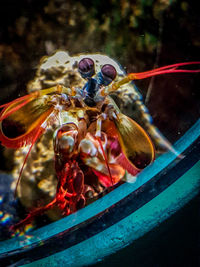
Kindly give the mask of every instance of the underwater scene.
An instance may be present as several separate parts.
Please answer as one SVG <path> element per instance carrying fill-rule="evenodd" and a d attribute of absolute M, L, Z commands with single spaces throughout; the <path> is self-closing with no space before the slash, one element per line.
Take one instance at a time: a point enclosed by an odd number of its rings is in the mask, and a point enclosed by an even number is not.
<path fill-rule="evenodd" d="M 0 266 L 87 266 L 93 264 L 100 266 L 121 266 L 108 257 L 128 246 L 126 253 L 132 253 L 130 245 L 158 226 L 183 207 L 199 196 L 200 183 L 199 179 L 200 169 L 199 163 L 200 147 L 199 133 L 200 127 L 200 82 L 200 38 L 199 31 L 200 21 L 197 4 L 182 0 L 128 1 L 71 1 L 57 0 L 39 1 L 25 0 L 18 2 L 10 0 L 1 2 L 0 53 L 0 82 L 1 86 L 0 107 Z M 127 261 L 127 266 L 166 266 L 164 260 L 145 262 L 140 259 Z M 195 246 L 193 253 L 193 260 L 186 259 L 185 266 L 198 266 Z M 183 266 L 179 261 L 170 266 Z M 152 215 L 145 219 L 152 210 Z"/>

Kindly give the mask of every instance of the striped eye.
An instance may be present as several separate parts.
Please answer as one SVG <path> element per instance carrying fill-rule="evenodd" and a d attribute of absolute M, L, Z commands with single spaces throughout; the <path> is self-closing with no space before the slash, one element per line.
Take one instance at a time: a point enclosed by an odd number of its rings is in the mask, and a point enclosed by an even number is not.
<path fill-rule="evenodd" d="M 94 62 L 92 59 L 88 58 L 84 58 L 79 62 L 78 66 L 78 70 L 83 78 L 88 79 L 86 78 L 90 78 L 94 75 L 95 71 L 95 67 Z"/>
<path fill-rule="evenodd" d="M 103 78 L 106 82 L 108 84 L 112 82 L 116 77 L 117 73 L 115 68 L 113 68 L 115 67 L 109 64 L 107 64 L 105 65 L 101 68 L 101 73 Z"/>

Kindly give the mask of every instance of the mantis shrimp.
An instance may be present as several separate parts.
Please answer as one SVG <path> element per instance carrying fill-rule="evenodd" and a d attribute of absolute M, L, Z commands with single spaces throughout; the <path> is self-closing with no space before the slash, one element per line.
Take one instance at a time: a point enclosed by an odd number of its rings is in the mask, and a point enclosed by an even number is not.
<path fill-rule="evenodd" d="M 120 89 L 133 81 L 170 73 L 191 73 L 200 72 L 200 69 L 188 69 L 184 67 L 200 64 L 199 62 L 178 63 L 143 72 L 124 74 L 119 77 L 115 67 L 111 64 L 102 64 L 100 70 L 96 71 L 94 60 L 89 56 L 80 58 L 77 68 L 80 75 L 85 81 L 84 87 L 68 87 L 59 83 L 48 88 L 37 90 L 0 106 L 2 110 L 0 114 L 0 141 L 3 146 L 15 149 L 26 146 L 30 146 L 20 171 L 16 187 L 17 189 L 26 162 L 32 148 L 46 130 L 56 124 L 56 128 L 53 134 L 54 162 L 57 179 L 57 187 L 54 199 L 46 205 L 33 210 L 22 220 L 11 228 L 14 230 L 30 222 L 37 216 L 55 207 L 59 208 L 64 216 L 68 215 L 84 207 L 95 191 L 95 186 L 98 182 L 103 188 L 109 188 L 119 183 L 127 173 L 135 176 L 155 160 L 155 140 L 173 151 L 170 145 L 151 122 L 151 118 L 137 94 L 133 94 L 134 101 L 139 101 L 143 116 L 149 131 L 143 126 L 121 112 L 111 95 L 117 93 L 121 93 Z"/>

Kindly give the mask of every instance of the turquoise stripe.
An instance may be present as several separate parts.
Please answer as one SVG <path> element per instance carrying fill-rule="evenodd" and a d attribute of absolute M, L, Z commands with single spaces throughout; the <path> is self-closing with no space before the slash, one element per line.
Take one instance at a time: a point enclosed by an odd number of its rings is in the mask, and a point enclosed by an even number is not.
<path fill-rule="evenodd" d="M 200 185 L 200 161 L 193 166 L 190 170 L 164 191 L 156 197 L 135 212 L 119 222 L 100 233 L 72 247 L 48 257 L 34 262 L 34 263 L 23 265 L 27 267 L 47 266 L 51 267 L 56 266 L 82 266 L 95 263 L 104 257 L 117 251 L 126 246 L 152 229 L 168 218 L 199 193 Z"/>
<path fill-rule="evenodd" d="M 148 167 L 139 175 L 134 183 L 126 183 L 117 188 L 102 198 L 98 200 L 81 210 L 75 213 L 48 225 L 36 230 L 31 232 L 26 240 L 26 236 L 14 238 L 0 243 L 0 253 L 7 252 L 25 246 L 23 244 L 30 245 L 39 241 L 45 239 L 76 225 L 94 216 L 100 212 L 103 211 L 115 203 L 122 199 L 145 183 L 158 173 L 175 159 L 177 156 L 170 152 L 168 152 L 157 159 L 152 165 Z M 200 131 L 200 119 L 195 124 L 174 146 L 175 149 L 181 153 L 193 142 L 198 138 Z"/>

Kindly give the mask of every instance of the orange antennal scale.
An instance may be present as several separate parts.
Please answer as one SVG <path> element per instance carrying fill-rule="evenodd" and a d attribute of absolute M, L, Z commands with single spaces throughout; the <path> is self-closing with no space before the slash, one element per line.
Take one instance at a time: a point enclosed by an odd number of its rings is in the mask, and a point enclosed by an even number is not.
<path fill-rule="evenodd" d="M 2 108 L 4 108 L 0 114 L 0 121 L 2 121 L 6 118 L 26 105 L 30 102 L 37 98 L 41 97 L 45 95 L 52 94 L 52 93 L 59 94 L 63 92 L 69 92 L 70 89 L 64 87 L 58 84 L 57 86 L 54 86 L 47 89 L 43 89 L 41 90 L 35 91 L 29 94 L 18 98 L 14 100 L 0 106 L 0 110 Z"/>
<path fill-rule="evenodd" d="M 25 145 L 32 144 L 33 141 L 35 136 L 36 135 L 38 130 L 41 126 L 54 110 L 53 106 L 49 107 L 48 108 L 48 109 L 42 113 L 38 114 L 35 121 L 34 122 L 34 118 L 28 118 L 26 122 L 20 121 L 17 120 L 17 116 L 11 120 L 4 119 L 1 123 L 0 136 L 0 140 L 2 144 L 3 145 L 9 148 L 17 148 L 21 147 Z M 22 128 L 27 126 L 27 129 L 22 129 L 22 133 L 19 132 L 15 133 L 11 132 L 11 134 L 15 134 L 14 136 L 9 136 L 10 134 L 9 132 L 4 132 L 4 125 L 3 123 L 11 124 L 11 126 L 14 132 L 15 130 L 13 125 L 15 125 L 17 131 L 19 127 L 19 131 L 21 131 L 21 127 Z M 46 129 L 42 128 L 41 128 L 40 135 Z M 5 129 L 7 126 L 6 124 Z"/>
<path fill-rule="evenodd" d="M 153 161 L 155 157 L 155 149 L 153 144 L 149 136 L 141 126 L 133 120 L 125 115 L 121 113 L 118 113 L 117 117 L 119 118 L 115 119 L 114 117 L 114 121 L 118 135 L 119 139 L 119 143 L 121 144 L 121 148 L 124 155 L 129 162 L 133 167 L 134 168 L 142 170 L 143 169 Z"/>

